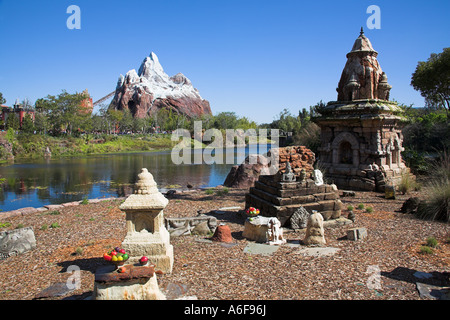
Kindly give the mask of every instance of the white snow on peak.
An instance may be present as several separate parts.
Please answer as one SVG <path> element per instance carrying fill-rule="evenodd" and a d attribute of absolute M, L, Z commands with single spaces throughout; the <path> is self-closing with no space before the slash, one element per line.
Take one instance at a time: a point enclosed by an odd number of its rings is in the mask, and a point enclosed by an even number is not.
<path fill-rule="evenodd" d="M 181 73 L 179 73 L 172 77 L 169 77 L 164 71 L 157 56 L 153 51 L 149 56 L 145 58 L 140 67 L 138 72 L 134 69 L 128 71 L 123 80 L 120 76 L 118 83 L 118 87 L 123 85 L 125 83 L 135 87 L 140 87 L 148 93 L 152 93 L 154 99 L 171 97 L 175 98 L 186 97 L 193 97 L 202 99 L 198 92 L 198 90 L 194 88 L 190 80 Z"/>

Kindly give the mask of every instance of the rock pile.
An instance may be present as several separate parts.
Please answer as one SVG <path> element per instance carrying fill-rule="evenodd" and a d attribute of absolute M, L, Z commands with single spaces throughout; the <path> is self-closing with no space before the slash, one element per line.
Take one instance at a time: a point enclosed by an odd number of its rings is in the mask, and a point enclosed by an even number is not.
<path fill-rule="evenodd" d="M 309 149 L 304 146 L 293 146 L 289 147 L 279 148 L 269 150 L 267 157 L 260 155 L 249 155 L 241 165 L 237 165 L 232 167 L 224 183 L 224 186 L 235 188 L 247 188 L 252 187 L 260 175 L 267 175 L 278 172 L 283 173 L 287 167 L 287 163 L 289 162 L 293 172 L 296 177 L 300 176 L 303 169 L 305 173 L 305 178 L 309 178 L 314 170 L 313 166 L 315 161 L 315 154 Z M 278 162 L 275 169 L 270 161 L 271 157 L 275 157 L 278 153 Z"/>

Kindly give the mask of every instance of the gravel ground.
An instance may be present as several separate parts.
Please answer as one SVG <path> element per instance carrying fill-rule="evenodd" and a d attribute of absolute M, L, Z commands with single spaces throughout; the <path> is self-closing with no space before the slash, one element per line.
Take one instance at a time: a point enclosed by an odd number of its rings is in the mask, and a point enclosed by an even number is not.
<path fill-rule="evenodd" d="M 352 225 L 325 229 L 327 246 L 341 249 L 332 256 L 320 257 L 310 257 L 299 254 L 299 250 L 303 247 L 284 245 L 270 255 L 260 255 L 245 253 L 244 248 L 251 242 L 242 237 L 244 218 L 235 210 L 220 214 L 212 212 L 223 207 L 244 206 L 244 195 L 247 190 L 231 190 L 226 194 L 207 195 L 205 191 L 194 191 L 174 194 L 164 212 L 166 217 L 183 217 L 196 216 L 199 211 L 215 216 L 230 227 L 234 239 L 233 246 L 226 246 L 216 242 L 210 243 L 203 241 L 204 237 L 196 236 L 172 237 L 171 242 L 174 247 L 174 266 L 172 274 L 158 275 L 158 284 L 170 300 L 184 296 L 194 296 L 200 300 L 228 300 L 239 299 L 286 300 L 297 299 L 320 300 L 328 299 L 359 300 L 416 300 L 428 298 L 421 298 L 416 287 L 416 281 L 439 286 L 449 286 L 450 242 L 450 224 L 417 220 L 412 216 L 398 212 L 403 202 L 413 194 L 400 196 L 395 200 L 385 200 L 382 194 L 367 192 L 356 192 L 356 196 L 341 198 L 345 206 L 352 205 L 356 208 L 359 202 L 374 208 L 372 214 L 355 208 L 356 222 Z M 107 249 L 120 245 L 126 234 L 124 213 L 118 209 L 121 199 L 60 209 L 58 215 L 50 211 L 7 218 L 0 217 L 0 223 L 9 222 L 11 226 L 0 228 L 0 232 L 20 226 L 33 227 L 37 243 L 37 248 L 29 252 L 0 261 L 0 300 L 30 300 L 42 296 L 42 290 L 58 283 L 65 283 L 72 274 L 67 272 L 70 265 L 77 265 L 81 270 L 81 288 L 70 292 L 60 292 L 60 297 L 54 294 L 44 299 L 85 299 L 93 293 L 95 268 L 105 263 L 101 257 Z M 354 227 L 366 227 L 368 232 L 368 238 L 358 241 L 346 240 L 347 229 Z M 420 253 L 420 248 L 431 235 L 439 241 L 439 247 L 431 254 Z M 285 239 L 294 243 L 304 238 L 304 229 L 297 232 L 285 230 Z M 380 270 L 380 285 L 377 289 L 367 285 L 376 275 L 373 270 Z M 419 280 L 413 274 L 418 271 L 432 274 L 432 278 Z M 55 222 L 60 226 L 55 228 L 49 227 Z"/>

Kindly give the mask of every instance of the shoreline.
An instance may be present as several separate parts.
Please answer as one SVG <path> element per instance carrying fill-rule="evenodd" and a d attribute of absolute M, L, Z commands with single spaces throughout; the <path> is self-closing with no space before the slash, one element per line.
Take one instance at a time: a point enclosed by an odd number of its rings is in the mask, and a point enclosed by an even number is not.
<path fill-rule="evenodd" d="M 18 209 L 6 211 L 0 211 L 0 220 L 20 216 L 24 216 L 37 213 L 43 213 L 49 211 L 56 211 L 63 208 L 81 206 L 95 204 L 102 202 L 111 201 L 122 201 L 126 199 L 129 195 L 125 196 L 115 197 L 95 198 L 83 200 L 67 202 L 59 204 L 50 204 L 44 205 L 40 207 L 23 207 Z M 204 191 L 208 189 L 215 189 L 221 186 L 215 186 L 217 187 L 199 188 L 191 189 L 169 188 L 158 188 L 160 192 L 164 195 L 170 190 L 175 190 L 177 194 L 185 194 Z"/>

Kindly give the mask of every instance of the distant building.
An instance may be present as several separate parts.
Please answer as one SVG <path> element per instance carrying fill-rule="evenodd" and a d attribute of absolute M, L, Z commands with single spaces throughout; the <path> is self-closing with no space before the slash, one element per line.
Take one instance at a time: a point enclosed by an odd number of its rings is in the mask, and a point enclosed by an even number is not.
<path fill-rule="evenodd" d="M 28 114 L 28 115 L 30 115 L 34 123 L 35 117 L 35 112 L 33 108 L 26 106 L 25 108 L 17 99 L 15 103 L 12 108 L 5 105 L 1 105 L 1 110 L 0 119 L 2 122 L 1 126 L 4 128 L 4 125 L 9 117 L 12 116 L 16 116 L 19 120 L 20 128 L 22 125 L 24 117 Z"/>

